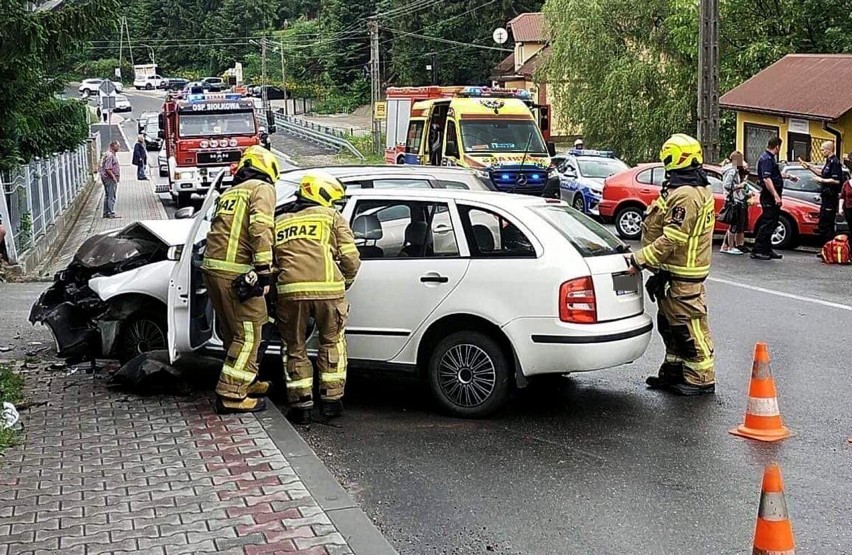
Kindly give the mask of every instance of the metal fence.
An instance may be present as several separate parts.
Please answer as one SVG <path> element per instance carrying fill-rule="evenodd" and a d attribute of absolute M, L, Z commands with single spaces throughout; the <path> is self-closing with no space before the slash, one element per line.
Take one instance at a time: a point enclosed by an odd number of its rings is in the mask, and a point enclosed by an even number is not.
<path fill-rule="evenodd" d="M 17 263 L 19 257 L 32 247 L 35 243 L 66 210 L 89 179 L 100 158 L 100 138 L 96 135 L 73 150 L 55 154 L 51 157 L 36 159 L 9 172 L 0 172 L 0 181 L 4 195 L 0 207 L 0 212 L 6 232 L 5 244 L 9 263 Z"/>
<path fill-rule="evenodd" d="M 331 149 L 338 150 L 346 149 L 355 157 L 364 160 L 365 156 L 345 138 L 347 134 L 342 130 L 317 124 L 278 112 L 274 112 L 274 123 L 280 130 L 298 137 L 302 139 Z"/>

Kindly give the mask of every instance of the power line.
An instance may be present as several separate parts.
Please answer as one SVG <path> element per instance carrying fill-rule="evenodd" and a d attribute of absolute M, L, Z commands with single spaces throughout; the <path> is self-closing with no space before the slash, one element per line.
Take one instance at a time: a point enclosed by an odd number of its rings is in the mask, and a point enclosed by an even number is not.
<path fill-rule="evenodd" d="M 468 43 L 424 35 L 384 27 L 381 29 L 405 36 L 409 36 L 446 44 L 450 44 L 485 50 L 507 52 L 513 52 L 513 50 L 503 48 L 486 46 L 472 43 Z"/>

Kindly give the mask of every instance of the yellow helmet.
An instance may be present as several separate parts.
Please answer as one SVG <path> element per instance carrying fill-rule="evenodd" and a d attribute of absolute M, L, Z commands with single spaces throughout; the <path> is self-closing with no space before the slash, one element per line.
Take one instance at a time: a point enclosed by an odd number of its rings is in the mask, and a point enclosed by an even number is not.
<path fill-rule="evenodd" d="M 308 170 L 302 178 L 300 184 L 300 194 L 303 199 L 310 201 L 325 207 L 331 207 L 337 202 L 343 199 L 345 195 L 345 187 L 338 179 L 326 172 L 319 170 Z"/>
<path fill-rule="evenodd" d="M 679 133 L 671 136 L 663 145 L 660 152 L 660 159 L 667 171 L 698 167 L 703 164 L 703 154 L 702 147 L 698 140 L 688 135 Z"/>
<path fill-rule="evenodd" d="M 254 145 L 247 148 L 243 153 L 238 166 L 238 170 L 247 167 L 251 168 L 268 177 L 273 185 L 279 177 L 279 164 L 277 159 L 273 153 L 266 149 L 258 145 Z"/>

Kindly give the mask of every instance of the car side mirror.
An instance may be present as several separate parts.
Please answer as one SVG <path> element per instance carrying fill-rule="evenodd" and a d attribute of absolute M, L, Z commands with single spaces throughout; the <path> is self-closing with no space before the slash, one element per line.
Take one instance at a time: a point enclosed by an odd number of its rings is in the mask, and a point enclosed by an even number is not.
<path fill-rule="evenodd" d="M 459 156 L 458 148 L 455 142 L 451 141 L 447 141 L 446 146 L 445 152 L 446 156 L 449 156 L 458 158 Z"/>
<path fill-rule="evenodd" d="M 158 133 L 158 137 L 159 139 L 163 139 L 165 138 L 165 134 L 163 130 L 159 130 Z"/>
<path fill-rule="evenodd" d="M 551 157 L 555 156 L 557 152 L 556 151 L 556 147 L 554 142 L 550 141 L 546 142 L 548 152 Z"/>
<path fill-rule="evenodd" d="M 195 214 L 195 208 L 191 206 L 181 208 L 176 211 L 174 217 L 176 219 L 188 219 L 192 218 Z"/>

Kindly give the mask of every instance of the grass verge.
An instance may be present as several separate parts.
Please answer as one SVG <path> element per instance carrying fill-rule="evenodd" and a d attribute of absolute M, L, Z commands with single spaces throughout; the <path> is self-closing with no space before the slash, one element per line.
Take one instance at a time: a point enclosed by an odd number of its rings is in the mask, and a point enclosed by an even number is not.
<path fill-rule="evenodd" d="M 23 401 L 23 393 L 24 381 L 22 377 L 14 373 L 8 365 L 4 364 L 0 364 L 0 405 L 3 402 L 9 402 L 17 405 Z M 10 429 L 0 429 L 0 453 L 17 442 L 18 431 Z"/>

